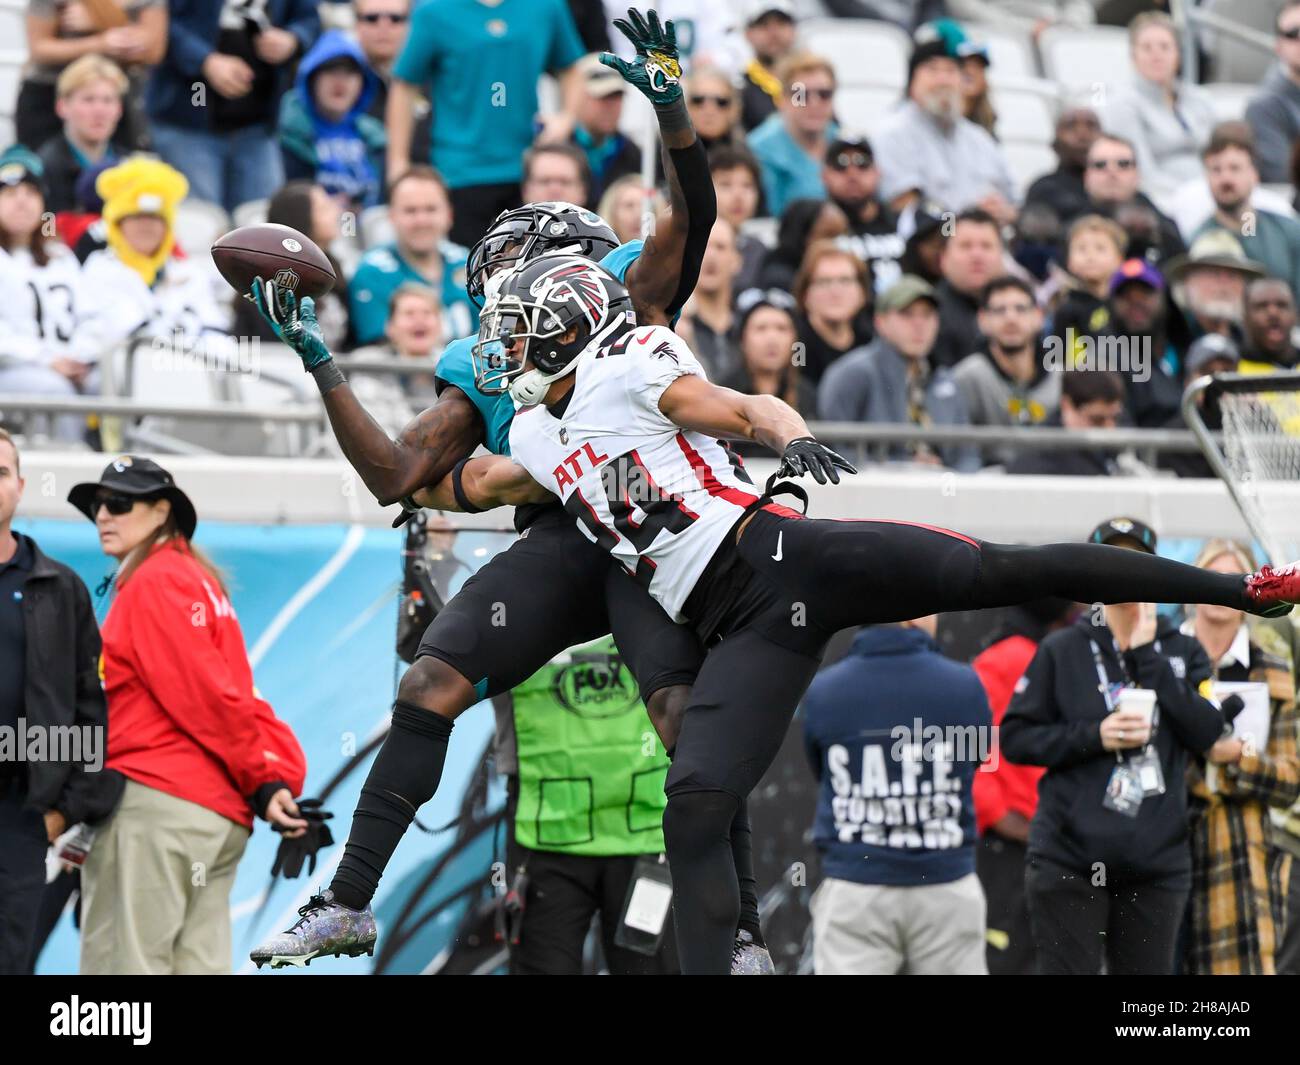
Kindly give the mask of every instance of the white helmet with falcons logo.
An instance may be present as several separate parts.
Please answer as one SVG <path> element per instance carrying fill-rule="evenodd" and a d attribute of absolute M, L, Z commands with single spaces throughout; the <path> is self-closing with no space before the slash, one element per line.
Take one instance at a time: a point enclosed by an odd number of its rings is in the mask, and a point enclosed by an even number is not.
<path fill-rule="evenodd" d="M 539 403 L 549 384 L 572 370 L 580 353 L 594 341 L 605 339 L 621 326 L 635 324 L 632 303 L 625 285 L 590 259 L 571 254 L 544 255 L 492 280 L 480 319 L 479 338 L 473 349 L 476 385 L 485 395 L 509 392 L 522 406 Z"/>

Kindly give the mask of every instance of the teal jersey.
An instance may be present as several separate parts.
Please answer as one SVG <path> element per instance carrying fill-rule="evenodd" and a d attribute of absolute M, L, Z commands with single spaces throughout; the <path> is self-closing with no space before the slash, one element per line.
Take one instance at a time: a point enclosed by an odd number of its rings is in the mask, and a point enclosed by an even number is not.
<path fill-rule="evenodd" d="M 427 286 L 428 282 L 399 252 L 394 242 L 368 250 L 362 257 L 348 287 L 349 314 L 357 343 L 363 345 L 383 341 L 391 295 L 403 283 L 414 283 Z M 444 335 L 459 336 L 476 330 L 478 325 L 478 309 L 469 298 L 465 290 L 468 251 L 463 246 L 444 240 L 438 248 L 443 265 L 440 298 L 443 307 Z"/>
<path fill-rule="evenodd" d="M 583 57 L 585 50 L 566 0 L 501 0 L 493 5 L 474 0 L 427 0 L 412 10 L 408 38 L 392 72 L 397 78 L 423 89 L 434 103 L 430 161 L 452 188 L 518 182 L 522 176 L 522 155 L 534 139 L 534 116 L 538 113 L 537 80 L 542 73 L 559 74 Z"/>
<path fill-rule="evenodd" d="M 476 388 L 472 351 L 478 336 L 466 336 L 451 342 L 444 349 L 436 368 L 436 376 L 441 383 L 454 385 L 466 394 L 479 410 L 485 426 L 485 446 L 495 454 L 508 455 L 510 426 L 515 410 L 513 401 L 509 394 L 485 395 Z M 629 268 L 641 252 L 643 241 L 638 239 L 626 243 L 609 252 L 600 263 L 622 282 Z"/>

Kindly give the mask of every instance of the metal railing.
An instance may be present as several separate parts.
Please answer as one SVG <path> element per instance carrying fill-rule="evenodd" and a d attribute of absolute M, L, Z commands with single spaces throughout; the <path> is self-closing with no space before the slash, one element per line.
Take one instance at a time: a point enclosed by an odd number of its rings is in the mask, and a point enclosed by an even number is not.
<path fill-rule="evenodd" d="M 853 448 L 859 461 L 866 461 L 872 448 L 895 444 L 910 445 L 925 443 L 935 447 L 973 445 L 985 450 L 1037 451 L 1042 450 L 1078 450 L 1133 451 L 1147 466 L 1155 466 L 1158 455 L 1169 453 L 1198 453 L 1200 449 L 1196 436 L 1189 430 L 1120 428 L 1075 430 L 1055 427 L 953 426 L 918 427 L 913 425 L 830 422 L 811 422 L 810 429 L 820 440 Z"/>
<path fill-rule="evenodd" d="M 1077 430 L 1054 427 L 956 426 L 921 427 L 909 424 L 834 422 L 810 422 L 810 429 L 818 438 L 841 448 L 863 463 L 870 461 L 872 450 L 893 445 L 929 444 L 933 447 L 973 445 L 989 451 L 1011 449 L 1017 451 L 1096 449 L 1113 452 L 1132 451 L 1147 465 L 1154 466 L 1158 455 L 1196 453 L 1201 450 L 1193 431 L 1181 429 L 1093 429 Z M 270 407 L 256 407 L 235 403 L 185 404 L 148 402 L 122 397 L 0 396 L 0 415 L 71 413 L 125 419 L 152 417 L 310 426 L 327 432 L 324 406 L 318 402 Z"/>

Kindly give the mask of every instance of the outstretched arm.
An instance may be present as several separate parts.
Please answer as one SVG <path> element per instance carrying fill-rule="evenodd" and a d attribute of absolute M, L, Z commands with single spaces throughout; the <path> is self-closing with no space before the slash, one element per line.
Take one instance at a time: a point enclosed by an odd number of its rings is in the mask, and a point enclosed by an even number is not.
<path fill-rule="evenodd" d="M 707 155 L 690 122 L 680 84 L 681 69 L 673 21 L 661 25 L 654 10 L 643 16 L 633 7 L 626 20 L 618 19 L 613 23 L 636 48 L 636 58 L 630 63 L 606 52 L 600 60 L 615 69 L 654 104 L 662 142 L 662 161 L 668 184 L 668 207 L 655 218 L 639 258 L 629 267 L 625 279 L 640 324 L 669 324 L 693 291 L 707 241 L 717 215 L 716 200 Z"/>
<path fill-rule="evenodd" d="M 701 377 L 687 374 L 678 378 L 661 394 L 659 410 L 679 427 L 713 436 L 755 440 L 779 454 L 793 440 L 811 435 L 807 425 L 797 411 L 777 397 L 769 395 L 749 395 L 712 383 Z"/>
<path fill-rule="evenodd" d="M 662 393 L 658 404 L 661 413 L 679 427 L 713 436 L 755 440 L 779 454 L 783 460 L 778 475 L 811 473 L 819 483 L 839 483 L 839 470 L 855 473 L 855 468 L 835 452 L 816 441 L 802 417 L 783 400 L 771 395 L 748 395 L 714 384 L 699 376 L 684 375 L 673 381 Z"/>
<path fill-rule="evenodd" d="M 458 461 L 472 453 L 484 439 L 483 420 L 476 407 L 458 387 L 447 386 L 432 406 L 418 414 L 394 440 L 370 417 L 346 381 L 324 393 L 324 404 L 333 430 L 347 460 L 382 505 L 392 504 L 413 493 L 419 487 L 441 481 Z"/>
<path fill-rule="evenodd" d="M 418 505 L 432 509 L 468 512 L 477 512 L 507 505 L 515 506 L 550 501 L 555 497 L 534 480 L 524 467 L 506 456 L 480 456 L 460 462 L 444 477 L 437 482 L 414 493 L 413 500 Z"/>
<path fill-rule="evenodd" d="M 434 405 L 421 413 L 394 439 L 367 413 L 339 370 L 320 332 L 311 296 L 303 299 L 300 308 L 294 294 L 260 278 L 255 281 L 248 296 L 279 338 L 296 352 L 320 389 L 329 420 L 346 458 L 381 505 L 398 502 L 422 486 L 438 482 L 485 439 L 482 416 L 464 392 L 454 387 L 445 388 Z"/>

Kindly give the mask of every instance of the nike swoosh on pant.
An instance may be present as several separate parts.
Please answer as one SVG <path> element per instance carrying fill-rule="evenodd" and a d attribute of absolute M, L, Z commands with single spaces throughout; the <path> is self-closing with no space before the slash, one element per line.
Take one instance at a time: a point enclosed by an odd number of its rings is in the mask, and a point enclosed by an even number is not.
<path fill-rule="evenodd" d="M 772 557 L 773 560 L 778 561 L 782 561 L 782 550 L 783 530 L 781 530 L 778 535 L 778 543 L 776 553 Z"/>

